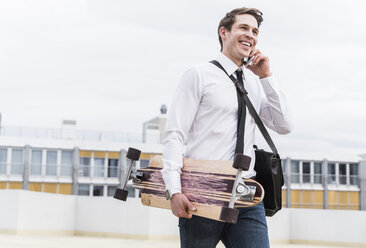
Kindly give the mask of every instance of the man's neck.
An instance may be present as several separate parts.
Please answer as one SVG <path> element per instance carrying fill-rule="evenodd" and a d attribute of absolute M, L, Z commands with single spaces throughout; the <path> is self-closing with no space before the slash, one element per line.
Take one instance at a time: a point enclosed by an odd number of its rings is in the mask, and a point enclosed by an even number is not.
<path fill-rule="evenodd" d="M 243 66 L 244 60 L 243 62 L 243 58 L 237 57 L 236 57 L 232 55 L 227 51 L 220 51 L 228 58 L 239 67 Z"/>

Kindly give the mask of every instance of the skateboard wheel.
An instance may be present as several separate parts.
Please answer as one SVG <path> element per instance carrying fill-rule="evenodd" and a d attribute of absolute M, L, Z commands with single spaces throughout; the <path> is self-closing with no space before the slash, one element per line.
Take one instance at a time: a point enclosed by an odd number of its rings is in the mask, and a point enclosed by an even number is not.
<path fill-rule="evenodd" d="M 128 191 L 120 188 L 117 188 L 114 195 L 114 198 L 119 200 L 126 201 L 128 195 Z"/>
<path fill-rule="evenodd" d="M 232 224 L 236 224 L 238 218 L 239 212 L 237 209 L 226 207 L 222 207 L 220 215 L 220 217 L 219 217 L 221 221 L 227 222 Z"/>
<path fill-rule="evenodd" d="M 137 149 L 129 147 L 126 157 L 131 160 L 133 160 L 138 161 L 140 157 L 141 151 Z"/>
<path fill-rule="evenodd" d="M 251 159 L 251 157 L 238 153 L 236 154 L 235 155 L 233 165 L 234 168 L 237 169 L 239 168 L 244 170 L 245 171 L 249 170 Z"/>

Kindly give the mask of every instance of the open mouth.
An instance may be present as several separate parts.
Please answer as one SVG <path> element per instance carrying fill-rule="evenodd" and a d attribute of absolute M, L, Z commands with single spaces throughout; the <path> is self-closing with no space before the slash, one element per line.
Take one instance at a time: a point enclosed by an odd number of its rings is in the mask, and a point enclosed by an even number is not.
<path fill-rule="evenodd" d="M 252 47 L 252 44 L 246 41 L 239 41 L 239 43 L 243 46 L 250 47 L 248 48 Z"/>

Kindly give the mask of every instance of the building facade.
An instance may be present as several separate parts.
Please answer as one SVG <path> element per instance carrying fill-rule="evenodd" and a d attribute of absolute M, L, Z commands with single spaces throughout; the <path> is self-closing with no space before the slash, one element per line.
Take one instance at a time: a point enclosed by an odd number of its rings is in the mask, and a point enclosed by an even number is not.
<path fill-rule="evenodd" d="M 142 150 L 141 159 L 133 165 L 135 169 L 147 167 L 151 158 L 155 155 L 162 154 L 162 145 L 158 142 L 148 142 L 148 140 L 161 141 L 161 131 L 148 134 L 148 130 L 144 130 L 144 135 L 138 140 L 135 135 L 118 133 L 106 135 L 100 132 L 69 130 L 62 130 L 44 131 L 27 129 L 20 132 L 5 132 L 3 127 L 0 138 L 0 189 L 19 189 L 60 194 L 68 194 L 105 197 L 113 196 L 116 189 L 121 183 L 126 172 L 126 152 L 129 146 Z M 346 209 L 353 210 L 365 210 L 365 172 L 360 169 L 364 161 L 356 161 L 306 160 L 294 158 L 287 158 L 282 160 L 285 182 L 282 193 L 283 205 L 289 208 Z M 129 197 L 139 197 L 139 192 L 128 184 Z M 143 123 L 146 128 L 162 122 L 159 118 L 151 119 L 151 123 Z M 157 137 L 148 137 L 148 135 L 157 135 Z M 85 137 L 88 132 L 89 138 Z"/>

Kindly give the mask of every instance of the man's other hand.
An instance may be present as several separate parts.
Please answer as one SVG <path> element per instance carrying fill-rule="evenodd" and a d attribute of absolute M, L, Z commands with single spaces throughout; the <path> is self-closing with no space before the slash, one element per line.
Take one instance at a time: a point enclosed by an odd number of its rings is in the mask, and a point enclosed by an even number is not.
<path fill-rule="evenodd" d="M 191 211 L 196 211 L 196 207 L 192 204 L 184 194 L 180 193 L 177 193 L 173 195 L 170 201 L 171 201 L 171 208 L 174 215 L 178 217 L 188 218 L 188 219 L 192 218 L 192 214 L 189 213 L 188 210 Z"/>
<path fill-rule="evenodd" d="M 253 57 L 252 63 L 246 67 L 250 70 L 256 75 L 260 77 L 258 78 L 265 78 L 270 76 L 271 75 L 269 62 L 269 58 L 263 55 L 259 50 L 255 49 L 255 50 L 251 52 L 250 56 Z"/>

